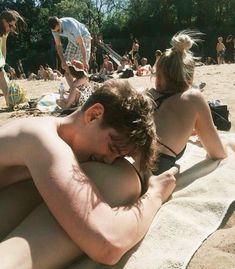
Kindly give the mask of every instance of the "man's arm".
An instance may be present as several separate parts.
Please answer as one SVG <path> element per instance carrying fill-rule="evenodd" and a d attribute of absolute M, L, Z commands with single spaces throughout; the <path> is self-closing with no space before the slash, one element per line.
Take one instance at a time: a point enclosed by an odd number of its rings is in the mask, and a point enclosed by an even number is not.
<path fill-rule="evenodd" d="M 68 64 L 67 66 L 66 61 L 64 57 L 63 49 L 61 41 L 59 35 L 58 37 L 54 37 L 56 48 L 58 54 L 61 61 L 61 66 L 66 72 L 70 71 L 68 69 Z"/>
<path fill-rule="evenodd" d="M 82 59 L 83 59 L 82 61 L 84 65 L 84 67 L 87 71 L 89 69 L 87 60 L 86 55 L 86 49 L 84 43 L 83 38 L 79 36 L 80 37 L 77 37 L 76 41 L 80 48 L 82 55 Z"/>
<path fill-rule="evenodd" d="M 174 187 L 174 178 L 172 172 L 167 173 L 157 179 L 154 177 L 150 177 L 150 186 L 147 193 L 138 203 L 129 208 L 121 207 L 113 209 L 106 203 L 94 184 L 81 170 L 73 153 L 69 146 L 59 139 L 56 142 L 55 137 L 48 137 L 43 140 L 43 148 L 40 139 L 34 142 L 34 146 L 38 150 L 33 150 L 31 155 L 26 157 L 26 162 L 36 185 L 48 206 L 60 224 L 78 246 L 94 260 L 103 263 L 110 264 L 114 264 L 121 258 L 123 254 L 141 240 L 147 231 L 156 213 L 162 204 L 168 197 L 171 193 Z"/>

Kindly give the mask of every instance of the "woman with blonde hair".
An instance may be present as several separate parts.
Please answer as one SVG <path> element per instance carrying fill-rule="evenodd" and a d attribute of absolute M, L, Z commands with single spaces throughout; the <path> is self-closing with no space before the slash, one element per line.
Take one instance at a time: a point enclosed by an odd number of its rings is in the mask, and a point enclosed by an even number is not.
<path fill-rule="evenodd" d="M 157 63 L 156 88 L 150 91 L 156 103 L 156 108 L 154 113 L 154 117 L 157 133 L 159 138 L 158 142 L 159 146 L 159 159 L 154 173 L 159 174 L 173 166 L 178 158 L 182 156 L 188 140 L 193 132 L 197 134 L 203 146 L 207 153 L 208 158 L 215 159 L 222 159 L 227 157 L 226 153 L 215 126 L 214 125 L 208 104 L 200 90 L 196 89 L 192 87 L 195 64 L 195 57 L 190 49 L 199 41 L 200 33 L 192 31 L 182 31 L 173 36 L 171 43 L 172 47 L 168 49 L 162 54 Z"/>

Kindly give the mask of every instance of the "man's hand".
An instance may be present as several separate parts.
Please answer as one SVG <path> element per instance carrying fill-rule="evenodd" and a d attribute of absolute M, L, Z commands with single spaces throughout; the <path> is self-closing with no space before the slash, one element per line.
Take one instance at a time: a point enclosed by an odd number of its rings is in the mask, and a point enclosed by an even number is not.
<path fill-rule="evenodd" d="M 175 176 L 178 172 L 178 168 L 174 167 L 172 167 L 172 168 L 157 176 L 153 176 L 153 174 L 149 179 L 149 188 L 153 188 L 157 195 L 161 197 L 162 202 L 164 202 L 169 198 L 173 191 L 176 185 L 176 181 Z"/>

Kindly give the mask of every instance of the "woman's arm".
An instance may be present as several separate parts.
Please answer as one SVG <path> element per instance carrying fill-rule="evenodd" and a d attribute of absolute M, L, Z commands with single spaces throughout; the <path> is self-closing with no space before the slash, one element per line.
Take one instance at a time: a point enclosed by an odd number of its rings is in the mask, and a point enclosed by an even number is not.
<path fill-rule="evenodd" d="M 198 135 L 203 146 L 207 152 L 209 158 L 214 159 L 222 159 L 227 157 L 227 154 L 218 133 L 213 121 L 209 106 L 207 102 L 201 93 L 198 91 L 199 92 L 195 95 L 194 102 L 194 103 L 197 108 L 197 115 L 195 127 L 196 132 Z"/>
<path fill-rule="evenodd" d="M 3 35 L 2 38 L 2 46 L 1 50 L 2 48 L 2 53 L 5 59 L 6 59 L 7 48 L 6 47 L 7 39 L 8 35 Z"/>
<path fill-rule="evenodd" d="M 61 108 L 66 109 L 64 108 L 69 108 L 76 102 L 77 102 L 80 96 L 80 91 L 76 88 L 72 90 L 70 88 L 70 92 L 67 99 L 59 99 L 58 98 L 57 103 Z"/>

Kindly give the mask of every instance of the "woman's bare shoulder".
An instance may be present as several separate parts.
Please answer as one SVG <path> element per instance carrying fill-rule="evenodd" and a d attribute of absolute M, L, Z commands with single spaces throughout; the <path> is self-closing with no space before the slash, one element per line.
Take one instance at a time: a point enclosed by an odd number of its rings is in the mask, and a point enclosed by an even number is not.
<path fill-rule="evenodd" d="M 196 88 L 191 88 L 189 89 L 183 93 L 182 94 L 180 97 L 181 99 L 185 101 L 186 100 L 190 102 L 193 102 L 205 100 L 203 93 L 198 89 Z"/>

